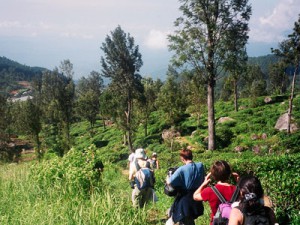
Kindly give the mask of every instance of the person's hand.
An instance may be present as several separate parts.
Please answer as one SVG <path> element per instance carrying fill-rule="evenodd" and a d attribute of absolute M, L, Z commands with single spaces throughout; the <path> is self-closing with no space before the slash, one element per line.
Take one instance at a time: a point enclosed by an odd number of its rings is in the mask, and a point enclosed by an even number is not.
<path fill-rule="evenodd" d="M 133 190 L 134 188 L 134 181 L 130 181 L 130 186 Z"/>
<path fill-rule="evenodd" d="M 239 179 L 240 177 L 238 176 L 240 175 L 235 172 L 233 172 L 232 175 L 237 183 Z"/>
<path fill-rule="evenodd" d="M 206 176 L 203 183 L 204 185 L 208 185 L 211 181 L 210 176 L 211 176 L 211 172 L 209 172 Z"/>

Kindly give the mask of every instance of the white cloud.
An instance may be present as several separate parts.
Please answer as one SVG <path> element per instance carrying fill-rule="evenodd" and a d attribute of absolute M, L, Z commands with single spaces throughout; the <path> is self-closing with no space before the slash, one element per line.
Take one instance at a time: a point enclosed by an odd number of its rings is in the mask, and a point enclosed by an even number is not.
<path fill-rule="evenodd" d="M 150 30 L 150 31 L 145 41 L 145 45 L 150 48 L 155 49 L 166 49 L 168 45 L 167 34 L 168 36 L 169 32 L 167 32 L 156 30 Z"/>
<path fill-rule="evenodd" d="M 270 43 L 279 42 L 286 38 L 286 34 L 291 33 L 294 25 L 294 22 L 297 21 L 299 12 L 300 4 L 300 0 L 278 0 L 276 5 L 273 10 L 262 16 L 255 18 L 250 24 L 250 41 L 257 42 L 261 42 Z"/>

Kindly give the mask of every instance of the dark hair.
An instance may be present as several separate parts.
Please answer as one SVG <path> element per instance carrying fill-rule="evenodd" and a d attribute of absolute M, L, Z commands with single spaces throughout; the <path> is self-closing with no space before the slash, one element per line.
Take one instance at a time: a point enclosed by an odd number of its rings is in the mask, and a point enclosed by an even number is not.
<path fill-rule="evenodd" d="M 192 151 L 188 149 L 182 149 L 180 152 L 180 156 L 186 160 L 192 160 L 193 158 Z"/>
<path fill-rule="evenodd" d="M 210 171 L 212 176 L 215 181 L 219 181 L 223 182 L 228 181 L 231 175 L 231 168 L 229 164 L 225 161 L 224 160 L 220 160 L 215 162 L 214 163 L 211 167 Z"/>
<path fill-rule="evenodd" d="M 248 213 L 251 213 L 255 211 L 260 208 L 261 208 L 262 205 L 259 200 L 263 197 L 264 193 L 260 180 L 256 177 L 252 175 L 247 175 L 242 177 L 239 181 L 238 186 L 240 189 L 240 197 L 241 203 L 240 201 L 240 206 L 242 210 Z"/>

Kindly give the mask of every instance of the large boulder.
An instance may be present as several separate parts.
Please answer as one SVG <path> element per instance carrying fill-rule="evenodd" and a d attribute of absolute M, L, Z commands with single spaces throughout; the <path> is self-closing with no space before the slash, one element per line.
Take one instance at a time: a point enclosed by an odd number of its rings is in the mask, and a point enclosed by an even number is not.
<path fill-rule="evenodd" d="M 221 117 L 218 119 L 218 123 L 223 123 L 231 121 L 233 121 L 235 120 L 229 117 Z"/>
<path fill-rule="evenodd" d="M 275 128 L 276 129 L 280 131 L 287 130 L 288 125 L 287 120 L 288 122 L 288 113 L 284 113 L 284 114 L 280 116 L 276 123 Z M 293 117 L 291 120 L 290 129 L 291 133 L 295 132 L 299 129 L 297 125 L 298 124 L 291 122 L 293 121 Z"/>

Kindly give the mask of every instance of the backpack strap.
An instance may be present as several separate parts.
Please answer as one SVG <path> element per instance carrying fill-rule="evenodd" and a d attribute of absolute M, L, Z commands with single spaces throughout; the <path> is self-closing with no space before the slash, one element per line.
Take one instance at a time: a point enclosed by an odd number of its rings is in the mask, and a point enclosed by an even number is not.
<path fill-rule="evenodd" d="M 240 190 L 238 186 L 236 186 L 236 188 L 230 200 L 230 203 L 232 203 L 236 201 L 239 195 L 239 192 Z"/>
<path fill-rule="evenodd" d="M 213 191 L 217 196 L 218 198 L 221 202 L 221 203 L 225 203 L 227 202 L 225 198 L 223 196 L 215 186 L 211 186 L 211 187 Z M 237 186 L 229 202 L 232 203 L 237 200 L 237 198 L 239 194 L 239 189 Z"/>
<path fill-rule="evenodd" d="M 221 202 L 221 203 L 225 203 L 226 201 L 226 200 L 223 196 L 215 186 L 211 186 L 211 187 L 213 191 L 217 196 L 218 198 Z"/>
<path fill-rule="evenodd" d="M 138 159 L 134 159 L 134 162 L 136 167 L 136 171 L 139 171 L 141 168 L 138 163 Z"/>

